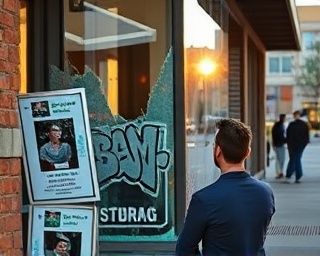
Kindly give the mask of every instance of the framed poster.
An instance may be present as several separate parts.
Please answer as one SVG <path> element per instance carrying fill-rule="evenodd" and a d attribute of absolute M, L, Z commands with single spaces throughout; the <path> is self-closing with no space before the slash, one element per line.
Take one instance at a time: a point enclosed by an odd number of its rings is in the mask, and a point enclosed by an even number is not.
<path fill-rule="evenodd" d="M 97 244 L 96 238 L 97 232 L 97 226 L 96 222 L 97 218 L 97 211 L 95 206 L 60 205 L 44 206 L 30 206 L 29 212 L 28 251 L 27 255 L 40 256 L 62 255 L 67 256 L 96 256 Z"/>
<path fill-rule="evenodd" d="M 85 92 L 84 88 L 75 89 L 45 92 L 23 94 L 18 96 L 18 104 L 23 143 L 24 155 L 23 153 L 29 199 L 31 204 L 75 203 L 80 202 L 99 201 L 100 197 L 94 158 Z"/>

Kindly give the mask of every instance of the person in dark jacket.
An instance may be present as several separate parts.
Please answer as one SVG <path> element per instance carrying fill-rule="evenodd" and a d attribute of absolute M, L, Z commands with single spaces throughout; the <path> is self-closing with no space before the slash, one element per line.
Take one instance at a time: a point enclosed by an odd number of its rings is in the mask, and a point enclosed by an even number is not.
<path fill-rule="evenodd" d="M 250 128 L 244 124 L 234 119 L 223 119 L 216 124 L 218 129 L 216 135 L 213 156 L 215 164 L 221 171 L 221 175 L 217 181 L 193 194 L 187 213 L 183 229 L 179 235 L 176 246 L 176 256 L 193 256 L 197 255 L 210 256 L 218 255 L 231 256 L 265 256 L 264 244 L 268 227 L 275 210 L 274 194 L 270 185 L 251 176 L 245 169 L 245 160 L 249 157 L 251 149 L 252 132 Z M 202 250 L 199 249 L 199 244 L 202 240 Z"/>
<path fill-rule="evenodd" d="M 272 145 L 276 155 L 276 177 L 277 179 L 282 178 L 284 177 L 283 173 L 285 161 L 285 157 L 286 151 L 285 147 L 286 141 L 286 132 L 284 123 L 286 118 L 286 114 L 280 114 L 279 116 L 279 120 L 276 122 L 272 128 Z"/>
<path fill-rule="evenodd" d="M 305 148 L 310 141 L 309 132 L 309 128 L 306 122 L 300 119 L 301 115 L 300 111 L 295 111 L 293 114 L 294 120 L 289 125 L 286 131 L 288 151 L 289 153 L 289 161 L 286 172 L 286 177 L 288 182 L 290 182 L 291 177 L 295 172 L 295 182 L 300 183 L 303 175 L 303 171 L 302 166 L 301 159 Z"/>

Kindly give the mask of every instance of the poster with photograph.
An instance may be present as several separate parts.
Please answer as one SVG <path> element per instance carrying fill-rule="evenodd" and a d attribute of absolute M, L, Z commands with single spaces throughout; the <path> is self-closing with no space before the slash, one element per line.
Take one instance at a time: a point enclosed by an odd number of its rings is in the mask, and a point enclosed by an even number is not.
<path fill-rule="evenodd" d="M 100 200 L 91 136 L 85 93 L 85 88 L 45 92 L 22 94 L 18 96 L 19 114 L 22 133 L 24 153 L 24 163 L 27 180 L 29 199 L 31 204 L 35 203 L 39 204 L 85 202 Z"/>
<path fill-rule="evenodd" d="M 96 222 L 97 218 L 96 206 L 53 205 L 51 206 L 31 206 L 29 212 L 29 218 L 28 255 L 39 256 L 51 256 L 55 255 L 66 256 L 94 256 L 96 251 L 96 244 L 97 226 Z"/>

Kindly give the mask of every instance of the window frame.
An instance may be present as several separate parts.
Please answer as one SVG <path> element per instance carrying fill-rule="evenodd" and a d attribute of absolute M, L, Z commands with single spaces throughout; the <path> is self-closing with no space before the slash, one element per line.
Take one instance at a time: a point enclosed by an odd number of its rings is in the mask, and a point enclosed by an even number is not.
<path fill-rule="evenodd" d="M 64 30 L 63 23 L 64 25 L 63 17 L 61 14 L 63 10 L 63 0 L 57 0 L 53 1 L 45 0 L 27 0 L 27 78 L 27 92 L 49 91 L 49 73 L 50 65 L 54 65 L 61 69 L 64 69 Z"/>
<path fill-rule="evenodd" d="M 267 74 L 271 76 L 292 75 L 294 73 L 293 60 L 293 56 L 291 55 L 274 55 L 268 57 Z M 277 60 L 278 62 L 278 70 L 276 71 L 272 71 L 270 70 L 271 66 L 271 59 Z M 284 70 L 284 59 L 290 59 L 290 72 L 289 70 L 287 71 Z"/>

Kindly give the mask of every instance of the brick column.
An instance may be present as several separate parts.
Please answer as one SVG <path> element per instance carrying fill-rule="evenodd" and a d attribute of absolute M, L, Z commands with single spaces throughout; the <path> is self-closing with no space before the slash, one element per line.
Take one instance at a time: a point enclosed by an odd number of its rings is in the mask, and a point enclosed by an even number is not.
<path fill-rule="evenodd" d="M 19 92 L 20 84 L 20 78 L 19 65 L 20 59 L 19 52 L 20 28 L 19 24 L 20 0 L 0 0 L 0 255 L 7 256 L 23 256 L 22 245 L 22 227 L 21 210 L 22 206 L 21 183 L 21 167 L 22 163 L 21 158 L 21 144 L 18 120 L 17 103 L 16 97 Z"/>

